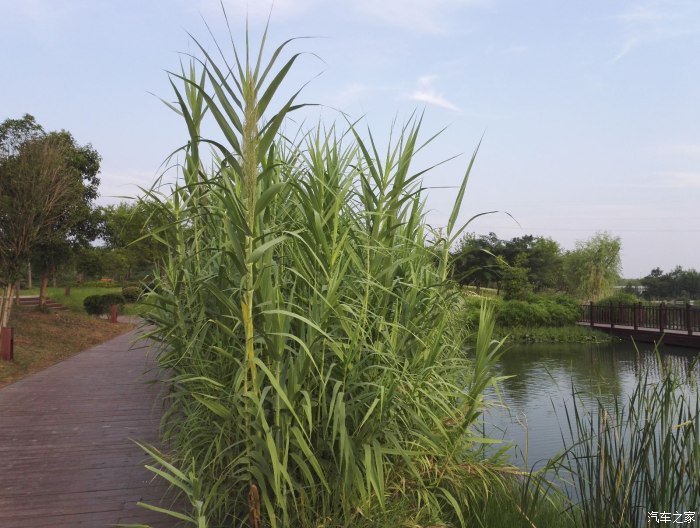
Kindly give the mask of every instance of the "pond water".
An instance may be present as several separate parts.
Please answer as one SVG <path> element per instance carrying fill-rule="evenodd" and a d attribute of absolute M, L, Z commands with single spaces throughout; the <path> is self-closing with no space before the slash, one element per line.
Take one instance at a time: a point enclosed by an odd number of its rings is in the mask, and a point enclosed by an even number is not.
<path fill-rule="evenodd" d="M 565 444 L 570 443 L 566 413 L 567 406 L 571 412 L 574 394 L 587 410 L 595 409 L 596 398 L 611 408 L 616 397 L 623 403 L 636 387 L 639 374 L 649 370 L 652 378 L 658 376 L 658 362 L 651 344 L 637 344 L 638 350 L 631 341 L 604 345 L 582 344 L 511 345 L 495 368 L 498 376 L 512 376 L 499 384 L 502 405 L 494 405 L 484 414 L 485 434 L 490 437 L 502 439 L 513 444 L 508 454 L 512 462 L 524 468 L 540 467 L 545 461 L 563 451 Z M 662 355 L 683 373 L 700 380 L 700 366 L 694 361 L 700 350 L 667 346 L 662 348 Z M 490 400 L 497 399 L 493 392 Z"/>

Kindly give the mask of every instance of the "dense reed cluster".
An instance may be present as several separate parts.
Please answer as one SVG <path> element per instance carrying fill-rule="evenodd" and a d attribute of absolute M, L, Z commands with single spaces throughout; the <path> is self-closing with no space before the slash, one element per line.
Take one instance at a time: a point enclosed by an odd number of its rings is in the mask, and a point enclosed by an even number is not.
<path fill-rule="evenodd" d="M 467 326 L 460 317 L 463 295 L 449 280 L 449 246 L 462 233 L 456 223 L 473 157 L 444 232 L 432 232 L 424 221 L 422 172 L 412 172 L 412 160 L 419 148 L 420 118 L 411 119 L 381 155 L 371 134 L 361 135 L 351 123 L 344 132 L 319 126 L 290 140 L 279 132 L 290 127 L 288 115 L 297 108 L 296 94 L 272 110 L 278 90 L 299 55 L 279 64 L 287 42 L 265 58 L 265 36 L 255 59 L 246 38 L 245 54 L 223 52 L 215 59 L 200 45 L 200 57 L 185 74 L 172 76 L 177 103 L 171 107 L 181 115 L 189 133 L 180 178 L 171 194 L 149 193 L 169 220 L 154 236 L 168 246 L 169 256 L 158 271 L 147 299 L 153 338 L 160 343 L 159 363 L 169 374 L 164 436 L 168 454 L 151 449 L 160 473 L 187 497 L 190 510 L 172 513 L 196 526 L 384 526 L 387 518 L 414 524 L 465 524 L 486 501 L 507 470 L 489 462 L 481 451 L 484 439 L 472 430 L 483 407 L 483 390 L 494 381 L 490 368 L 500 353 L 500 344 L 490 341 L 494 314 L 484 307 L 474 352 L 466 353 Z M 204 138 L 202 129 L 216 131 Z"/>

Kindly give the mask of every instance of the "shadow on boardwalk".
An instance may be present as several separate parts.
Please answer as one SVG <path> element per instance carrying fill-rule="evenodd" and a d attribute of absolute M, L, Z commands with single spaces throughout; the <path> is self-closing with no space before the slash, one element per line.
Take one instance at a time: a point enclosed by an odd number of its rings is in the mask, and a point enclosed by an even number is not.
<path fill-rule="evenodd" d="M 160 528 L 175 526 L 174 519 L 135 506 L 140 499 L 158 505 L 167 488 L 159 481 L 152 481 L 152 474 L 143 467 L 147 457 L 132 440 L 156 443 L 161 412 L 160 384 L 151 382 L 158 376 L 145 347 L 131 349 L 137 331 L 131 331 L 4 388 L 0 390 L 0 526 L 4 528 L 63 527 L 86 527 L 95 528 L 141 522 Z"/>

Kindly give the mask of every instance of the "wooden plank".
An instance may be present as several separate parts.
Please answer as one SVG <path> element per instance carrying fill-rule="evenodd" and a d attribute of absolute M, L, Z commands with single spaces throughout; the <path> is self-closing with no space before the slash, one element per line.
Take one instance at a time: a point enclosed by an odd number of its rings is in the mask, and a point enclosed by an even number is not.
<path fill-rule="evenodd" d="M 0 524 L 3 528 L 101 526 L 141 522 L 160 528 L 175 527 L 175 519 L 136 507 L 136 502 L 143 499 L 158 505 L 167 494 L 167 487 L 143 467 L 147 457 L 133 440 L 157 443 L 162 404 L 158 370 L 147 356 L 151 350 L 147 347 L 130 347 L 137 333 L 129 332 L 15 383 L 0 389 Z"/>

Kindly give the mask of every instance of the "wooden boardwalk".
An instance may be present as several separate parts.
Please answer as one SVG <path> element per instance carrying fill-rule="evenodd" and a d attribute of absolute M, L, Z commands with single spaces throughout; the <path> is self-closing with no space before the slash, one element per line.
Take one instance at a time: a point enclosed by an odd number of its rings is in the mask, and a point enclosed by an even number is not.
<path fill-rule="evenodd" d="M 639 327 L 635 329 L 633 326 L 625 325 L 616 325 L 612 326 L 608 323 L 595 323 L 592 325 L 587 321 L 577 323 L 581 326 L 592 328 L 611 334 L 624 339 L 633 339 L 638 342 L 657 343 L 696 349 L 700 350 L 700 333 L 695 332 L 689 335 L 687 331 L 674 330 L 666 329 L 662 331 L 658 329 Z"/>
<path fill-rule="evenodd" d="M 167 490 L 161 481 L 153 481 L 153 475 L 143 467 L 147 457 L 133 440 L 157 444 L 161 405 L 159 383 L 146 383 L 158 375 L 147 355 L 147 348 L 130 348 L 137 332 L 131 331 L 4 388 L 0 389 L 0 528 L 80 527 L 101 528 L 119 524 L 144 523 L 159 528 L 169 528 L 176 525 L 172 518 L 135 506 L 138 500 L 168 506 L 161 500 Z"/>

